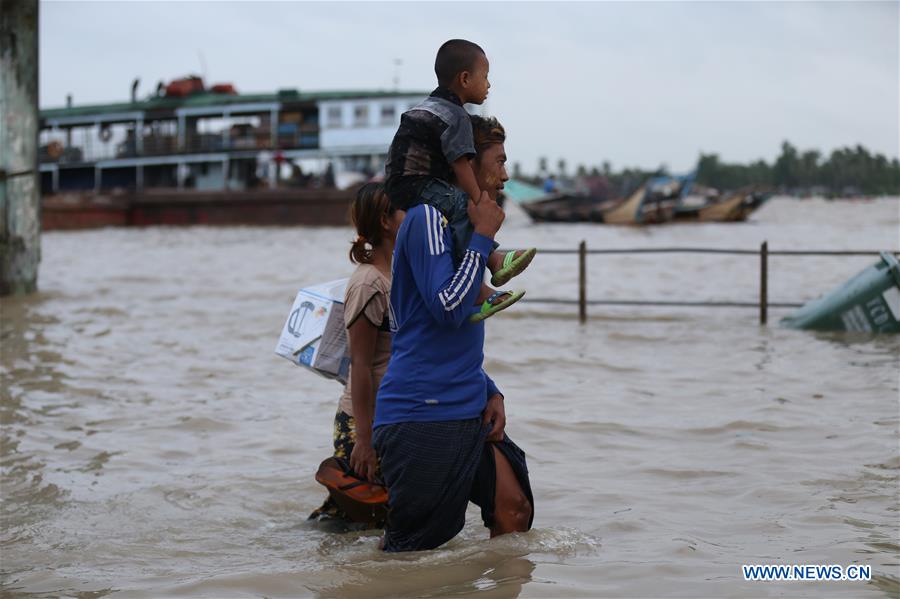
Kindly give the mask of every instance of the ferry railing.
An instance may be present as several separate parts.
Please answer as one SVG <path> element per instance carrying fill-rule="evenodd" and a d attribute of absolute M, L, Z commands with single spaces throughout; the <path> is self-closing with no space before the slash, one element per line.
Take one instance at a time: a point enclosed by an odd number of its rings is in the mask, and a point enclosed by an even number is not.
<path fill-rule="evenodd" d="M 144 134 L 139 141 L 132 134 L 125 137 L 117 134 L 105 140 L 100 137 L 100 127 L 74 128 L 71 141 L 67 140 L 65 134 L 57 131 L 47 130 L 41 132 L 40 143 L 41 151 L 40 162 L 44 164 L 56 163 L 63 164 L 74 162 L 92 162 L 115 159 L 198 153 L 216 153 L 245 150 L 266 151 L 301 149 L 316 149 L 319 145 L 319 129 L 301 128 L 295 133 L 278 135 L 274 143 L 271 134 L 267 131 L 256 130 L 227 137 L 223 132 L 188 133 L 179 141 L 178 134 L 172 131 Z M 51 157 L 48 151 L 51 140 L 62 145 L 61 154 Z M 122 132 L 122 127 L 115 125 L 108 129 Z"/>
<path fill-rule="evenodd" d="M 750 249 L 734 249 L 686 247 L 588 249 L 586 241 L 582 240 L 577 249 L 538 249 L 538 254 L 577 254 L 579 279 L 578 286 L 578 299 L 539 297 L 524 297 L 522 302 L 551 304 L 578 305 L 579 321 L 584 324 L 587 320 L 587 307 L 593 305 L 619 306 L 692 307 L 727 308 L 755 308 L 759 310 L 759 323 L 764 326 L 767 322 L 769 308 L 797 308 L 803 306 L 806 302 L 770 302 L 768 296 L 768 260 L 770 256 L 878 256 L 880 251 L 856 250 L 769 250 L 767 241 L 763 242 L 758 250 Z M 587 299 L 587 256 L 591 254 L 598 255 L 631 254 L 664 254 L 666 253 L 720 254 L 757 256 L 759 260 L 759 295 L 757 301 L 710 301 L 622 299 Z M 900 254 L 900 250 L 891 253 Z"/>

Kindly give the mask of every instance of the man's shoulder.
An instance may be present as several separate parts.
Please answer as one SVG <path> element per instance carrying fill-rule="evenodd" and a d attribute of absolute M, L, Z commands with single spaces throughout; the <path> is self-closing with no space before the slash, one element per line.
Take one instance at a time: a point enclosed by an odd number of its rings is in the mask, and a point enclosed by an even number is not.
<path fill-rule="evenodd" d="M 409 208 L 407 211 L 403 221 L 403 224 L 413 223 L 423 218 L 424 212 L 426 205 L 422 204 L 418 204 Z"/>
<path fill-rule="evenodd" d="M 407 211 L 403 224 L 405 231 L 404 237 L 414 239 L 418 242 L 427 242 L 432 253 L 436 253 L 436 248 L 443 245 L 441 238 L 443 230 L 447 227 L 447 221 L 440 210 L 428 204 L 418 204 Z"/>
<path fill-rule="evenodd" d="M 408 210 L 404 219 L 404 222 L 414 223 L 419 222 L 425 222 L 429 223 L 433 222 L 444 225 L 446 220 L 440 210 L 431 205 L 422 203 L 415 206 Z"/>

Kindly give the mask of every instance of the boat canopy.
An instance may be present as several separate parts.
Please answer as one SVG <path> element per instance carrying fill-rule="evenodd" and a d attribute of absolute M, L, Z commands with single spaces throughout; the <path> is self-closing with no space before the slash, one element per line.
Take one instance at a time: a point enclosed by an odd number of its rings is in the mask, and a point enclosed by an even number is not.
<path fill-rule="evenodd" d="M 505 196 L 518 204 L 522 204 L 545 198 L 547 194 L 540 188 L 517 179 L 511 179 L 505 182 L 503 192 Z"/>

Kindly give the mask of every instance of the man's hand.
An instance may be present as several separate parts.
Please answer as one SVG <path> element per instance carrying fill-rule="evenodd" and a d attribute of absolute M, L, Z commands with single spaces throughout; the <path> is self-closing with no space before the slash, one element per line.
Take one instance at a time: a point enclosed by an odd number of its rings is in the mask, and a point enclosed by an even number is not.
<path fill-rule="evenodd" d="M 492 240 L 505 218 L 505 213 L 495 200 L 491 199 L 487 192 L 482 192 L 480 199 L 477 203 L 470 198 L 468 204 L 468 214 L 476 232 Z"/>
<path fill-rule="evenodd" d="M 490 199 L 490 194 L 486 191 L 481 191 L 479 196 L 475 201 L 476 205 L 480 203 L 481 201 Z"/>
<path fill-rule="evenodd" d="M 497 442 L 502 441 L 504 434 L 506 420 L 503 400 L 503 396 L 499 394 L 495 394 L 488 401 L 483 413 L 483 424 L 493 423 L 492 428 L 487 438 L 488 442 Z"/>
<path fill-rule="evenodd" d="M 352 470 L 359 476 L 364 479 L 371 481 L 375 475 L 376 471 L 376 454 L 370 442 L 365 442 L 357 439 L 350 457 L 350 465 Z"/>

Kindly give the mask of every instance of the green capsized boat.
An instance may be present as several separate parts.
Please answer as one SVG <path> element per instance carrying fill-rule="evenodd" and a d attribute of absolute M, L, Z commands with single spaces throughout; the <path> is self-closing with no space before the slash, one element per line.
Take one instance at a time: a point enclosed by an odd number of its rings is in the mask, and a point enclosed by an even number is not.
<path fill-rule="evenodd" d="M 891 252 L 881 252 L 879 262 L 865 269 L 840 287 L 825 295 L 808 303 L 792 315 L 782 319 L 781 324 L 789 328 L 874 333 L 900 333 L 900 266 L 896 257 Z"/>

